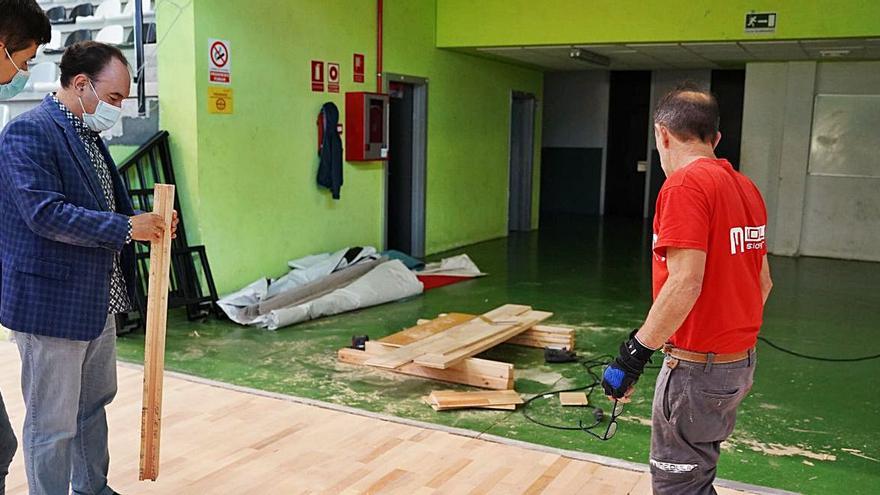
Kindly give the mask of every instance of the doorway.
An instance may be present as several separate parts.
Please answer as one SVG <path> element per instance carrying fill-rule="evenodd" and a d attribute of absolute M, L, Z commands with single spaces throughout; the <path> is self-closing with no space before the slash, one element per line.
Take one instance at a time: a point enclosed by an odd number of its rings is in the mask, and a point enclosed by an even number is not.
<path fill-rule="evenodd" d="M 405 253 L 420 259 L 425 255 L 426 146 L 427 132 L 427 79 L 391 74 L 385 74 L 386 90 L 390 97 L 389 128 L 389 157 L 386 167 L 386 204 L 385 247 Z"/>
<path fill-rule="evenodd" d="M 715 151 L 717 157 L 727 159 L 737 171 L 740 167 L 740 155 L 745 79 L 745 70 L 712 70 L 711 75 L 711 90 L 715 95 L 719 104 L 720 120 L 720 130 L 722 134 L 722 138 Z"/>
<path fill-rule="evenodd" d="M 527 231 L 532 230 L 532 204 L 534 153 L 534 122 L 536 111 L 536 97 L 530 93 L 513 92 L 511 102 L 510 138 L 509 181 L 509 217 L 508 232 Z"/>
<path fill-rule="evenodd" d="M 698 71 L 692 71 L 691 77 L 682 77 L 681 80 L 689 80 L 714 93 L 719 106 L 720 118 L 719 129 L 723 137 L 715 150 L 716 157 L 727 159 L 735 169 L 739 171 L 745 75 L 745 70 L 706 70 L 701 77 Z M 660 160 L 656 145 L 651 137 L 651 153 L 649 181 L 644 209 L 646 218 L 653 218 L 655 211 L 657 198 L 666 178 L 660 164 Z M 667 91 L 672 89 L 671 80 L 667 78 L 659 84 L 656 79 L 658 73 L 654 72 L 654 98 L 659 99 Z"/>
<path fill-rule="evenodd" d="M 605 215 L 640 218 L 643 214 L 650 107 L 651 71 L 612 71 L 610 75 L 610 85 L 606 176 L 605 191 Z"/>

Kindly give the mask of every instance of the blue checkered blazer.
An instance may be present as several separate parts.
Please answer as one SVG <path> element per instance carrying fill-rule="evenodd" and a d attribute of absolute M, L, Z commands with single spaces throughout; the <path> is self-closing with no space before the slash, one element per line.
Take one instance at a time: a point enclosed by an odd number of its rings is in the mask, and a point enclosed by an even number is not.
<path fill-rule="evenodd" d="M 83 341 L 91 340 L 100 335 L 108 317 L 110 277 L 114 255 L 122 251 L 122 271 L 134 302 L 134 253 L 131 245 L 124 244 L 128 233 L 128 216 L 134 213 L 125 187 L 106 148 L 101 142 L 101 150 L 111 168 L 118 213 L 111 212 L 103 195 L 97 174 L 84 146 L 70 122 L 51 98 L 47 97 L 40 105 L 10 122 L 0 135 L 0 324 L 16 331 Z"/>

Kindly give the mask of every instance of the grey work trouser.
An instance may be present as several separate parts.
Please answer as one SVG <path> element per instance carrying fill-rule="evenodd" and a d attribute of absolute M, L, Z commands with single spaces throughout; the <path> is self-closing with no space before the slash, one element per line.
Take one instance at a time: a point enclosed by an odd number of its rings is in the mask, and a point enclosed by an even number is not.
<path fill-rule="evenodd" d="M 652 414 L 652 435 L 650 460 L 654 495 L 679 494 L 707 495 L 716 493 L 712 484 L 715 478 L 721 443 L 733 432 L 737 408 L 752 386 L 756 360 L 753 352 L 749 358 L 732 363 L 718 364 L 693 363 L 666 357 L 656 383 Z"/>

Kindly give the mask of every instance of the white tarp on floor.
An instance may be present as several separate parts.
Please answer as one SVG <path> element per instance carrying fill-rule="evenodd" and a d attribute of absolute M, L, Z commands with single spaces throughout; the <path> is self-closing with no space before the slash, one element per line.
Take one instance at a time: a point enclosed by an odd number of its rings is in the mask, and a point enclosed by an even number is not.
<path fill-rule="evenodd" d="M 349 285 L 309 302 L 295 306 L 271 311 L 260 325 L 271 330 L 325 316 L 334 315 L 359 309 L 374 306 L 423 293 L 423 285 L 407 267 L 399 259 L 383 263 Z"/>
<path fill-rule="evenodd" d="M 275 281 L 261 279 L 234 293 L 219 299 L 218 304 L 230 319 L 240 324 L 275 329 L 324 316 L 333 315 L 390 302 L 423 293 L 423 285 L 409 269 L 399 260 L 379 259 L 374 248 L 364 248 L 359 251 L 355 249 L 344 249 L 335 253 L 311 256 L 290 262 L 291 272 Z"/>
<path fill-rule="evenodd" d="M 485 275 L 466 253 L 460 255 L 443 259 L 439 262 L 429 263 L 421 270 L 416 273 L 420 275 L 443 275 L 454 276 L 479 277 Z"/>

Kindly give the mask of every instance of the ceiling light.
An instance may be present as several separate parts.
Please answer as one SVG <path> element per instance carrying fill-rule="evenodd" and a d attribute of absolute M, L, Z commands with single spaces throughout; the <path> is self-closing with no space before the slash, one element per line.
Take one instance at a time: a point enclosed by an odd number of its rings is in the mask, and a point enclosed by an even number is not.
<path fill-rule="evenodd" d="M 824 49 L 819 52 L 822 57 L 833 58 L 846 56 L 851 53 L 849 49 Z"/>
<path fill-rule="evenodd" d="M 588 51 L 577 48 L 572 48 L 570 52 L 570 58 L 590 64 L 602 67 L 606 67 L 610 66 L 610 58 Z"/>

